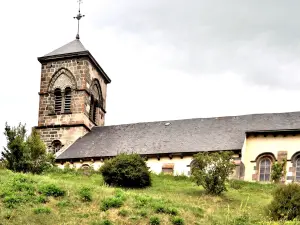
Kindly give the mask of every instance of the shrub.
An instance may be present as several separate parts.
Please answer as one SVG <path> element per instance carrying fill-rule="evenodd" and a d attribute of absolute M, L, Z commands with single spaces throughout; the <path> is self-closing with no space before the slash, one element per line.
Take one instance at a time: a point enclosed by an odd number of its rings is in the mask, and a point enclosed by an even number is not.
<path fill-rule="evenodd" d="M 118 213 L 118 215 L 124 217 L 128 216 L 129 212 L 127 210 L 123 209 L 121 209 Z"/>
<path fill-rule="evenodd" d="M 151 217 L 150 220 L 150 225 L 160 225 L 160 219 L 157 217 Z"/>
<path fill-rule="evenodd" d="M 82 187 L 79 191 L 78 193 L 80 197 L 81 201 L 86 202 L 91 202 L 92 200 L 92 196 L 91 189 L 87 187 Z"/>
<path fill-rule="evenodd" d="M 226 190 L 225 182 L 228 181 L 229 176 L 233 171 L 235 167 L 234 163 L 231 162 L 231 157 L 233 153 L 225 151 L 223 152 L 217 152 L 211 153 L 205 152 L 201 152 L 195 155 L 193 162 L 191 166 L 193 179 L 196 181 L 197 185 L 203 186 L 207 193 L 219 195 Z"/>
<path fill-rule="evenodd" d="M 287 184 L 289 185 L 284 185 L 280 186 L 274 191 L 273 195 L 273 199 L 269 206 L 267 208 L 269 214 L 272 219 L 276 220 L 284 219 L 287 220 L 293 220 L 294 218 L 298 218 L 300 215 L 300 186 L 297 184 Z"/>
<path fill-rule="evenodd" d="M 51 213 L 51 209 L 46 207 L 40 207 L 33 209 L 33 212 L 36 214 L 50 214 Z"/>
<path fill-rule="evenodd" d="M 54 184 L 46 184 L 48 185 L 44 185 L 39 188 L 39 192 L 42 194 L 43 194 L 47 196 L 51 196 L 56 197 L 64 196 L 66 192 L 62 189 Z"/>
<path fill-rule="evenodd" d="M 150 186 L 151 182 L 150 173 L 147 167 L 145 162 L 142 157 L 136 154 L 120 154 L 112 159 L 105 161 L 104 165 L 100 169 L 100 171 L 103 176 L 105 182 L 109 185 L 113 185 L 123 187 L 141 187 L 139 188 Z"/>
<path fill-rule="evenodd" d="M 175 225 L 184 225 L 184 220 L 182 218 L 178 217 L 172 217 L 171 220 L 172 224 Z"/>
<path fill-rule="evenodd" d="M 106 211 L 111 208 L 119 208 L 123 205 L 124 201 L 123 199 L 116 197 L 110 197 L 112 198 L 107 198 L 102 201 L 101 210 Z"/>
<path fill-rule="evenodd" d="M 285 167 L 286 169 L 286 159 L 285 159 L 281 162 L 277 162 L 273 163 L 271 171 L 272 171 L 271 173 L 271 177 L 272 181 L 276 182 L 274 183 L 279 183 L 280 179 L 285 176 L 286 171 Z"/>

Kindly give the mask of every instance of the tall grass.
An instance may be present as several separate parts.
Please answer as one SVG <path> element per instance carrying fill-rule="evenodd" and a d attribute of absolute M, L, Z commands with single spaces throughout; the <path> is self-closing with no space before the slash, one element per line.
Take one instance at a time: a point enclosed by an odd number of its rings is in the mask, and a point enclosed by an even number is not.
<path fill-rule="evenodd" d="M 113 224 L 147 224 L 151 223 L 170 224 L 249 224 L 272 224 L 264 213 L 264 209 L 271 200 L 271 193 L 275 186 L 256 183 L 243 182 L 239 181 L 235 184 L 229 183 L 227 192 L 220 196 L 212 196 L 206 195 L 202 188 L 194 184 L 189 178 L 182 176 L 176 177 L 152 174 L 153 186 L 145 189 L 116 189 L 105 185 L 101 176 L 96 172 L 86 173 L 70 170 L 69 172 L 56 170 L 49 171 L 41 175 L 18 174 L 0 168 L 0 224 L 101 224 L 109 222 Z"/>

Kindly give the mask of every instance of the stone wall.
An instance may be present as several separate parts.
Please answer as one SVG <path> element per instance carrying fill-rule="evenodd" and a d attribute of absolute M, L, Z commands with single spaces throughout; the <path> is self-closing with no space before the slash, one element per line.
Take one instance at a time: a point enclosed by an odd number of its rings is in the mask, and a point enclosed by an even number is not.
<path fill-rule="evenodd" d="M 92 64 L 87 57 L 78 57 L 73 59 L 59 60 L 52 61 L 42 64 L 41 73 L 40 93 L 38 126 L 37 129 L 40 133 L 42 139 L 50 150 L 51 143 L 55 140 L 59 140 L 63 146 L 63 150 L 79 138 L 88 132 L 92 127 L 97 125 L 99 126 L 104 125 L 106 101 L 106 84 L 101 74 Z M 96 108 L 96 118 L 94 122 L 89 118 L 91 97 L 90 96 L 91 91 L 90 88 L 95 79 L 100 83 L 103 100 L 103 107 Z M 71 88 L 71 112 L 64 112 L 64 109 L 60 112 L 55 112 L 55 98 L 54 91 L 56 88 L 60 88 L 62 92 L 62 96 L 64 96 L 64 91 L 66 87 Z"/>
<path fill-rule="evenodd" d="M 67 127 L 51 128 L 47 128 L 37 129 L 42 139 L 46 145 L 49 151 L 51 149 L 51 145 L 54 140 L 58 140 L 62 143 L 63 147 L 60 152 L 56 153 L 59 154 L 63 151 L 79 138 L 86 134 L 89 130 L 83 127 L 79 126 L 77 127 Z"/>

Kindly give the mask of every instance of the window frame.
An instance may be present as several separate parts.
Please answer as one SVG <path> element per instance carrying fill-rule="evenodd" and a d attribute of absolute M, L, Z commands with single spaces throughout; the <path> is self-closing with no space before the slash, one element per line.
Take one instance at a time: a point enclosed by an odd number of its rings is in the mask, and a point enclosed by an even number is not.
<path fill-rule="evenodd" d="M 259 161 L 259 171 L 258 169 L 259 174 L 258 175 L 259 181 L 263 182 L 267 182 L 271 181 L 272 164 L 272 160 L 268 157 L 262 157 Z M 264 168 L 263 174 L 262 171 L 262 163 L 265 162 L 263 169 Z M 266 176 L 270 177 L 268 178 L 270 179 L 266 180 Z M 266 165 L 267 161 L 269 164 L 270 165 Z M 270 171 L 265 171 L 268 169 Z M 263 180 L 262 178 L 263 175 Z"/>
<path fill-rule="evenodd" d="M 61 89 L 62 88 L 56 88 L 54 91 L 54 113 L 57 114 L 68 114 L 72 113 L 72 90 L 70 87 L 66 87 L 63 92 Z M 67 108 L 65 107 L 68 106 Z"/>
<path fill-rule="evenodd" d="M 300 182 L 300 155 L 296 158 L 295 163 L 295 180 L 296 182 Z M 298 176 L 298 180 L 297 178 Z"/>
<path fill-rule="evenodd" d="M 60 88 L 56 88 L 54 91 L 54 110 L 56 114 L 61 112 L 62 110 L 62 105 L 63 101 L 62 92 Z"/>

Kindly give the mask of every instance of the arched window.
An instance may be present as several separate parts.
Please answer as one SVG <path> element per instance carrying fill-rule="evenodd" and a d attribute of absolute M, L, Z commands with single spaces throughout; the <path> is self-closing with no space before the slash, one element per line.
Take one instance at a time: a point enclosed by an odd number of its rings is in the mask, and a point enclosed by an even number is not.
<path fill-rule="evenodd" d="M 66 112 L 70 112 L 71 110 L 71 88 L 67 87 L 65 90 L 65 94 L 64 105 L 64 111 Z"/>
<path fill-rule="evenodd" d="M 55 98 L 55 113 L 59 113 L 61 112 L 62 104 L 62 94 L 60 89 L 58 87 L 57 90 L 56 88 L 54 92 Z"/>
<path fill-rule="evenodd" d="M 81 166 L 82 167 L 80 168 L 85 170 L 90 169 L 90 166 L 88 164 L 84 164 Z"/>
<path fill-rule="evenodd" d="M 296 181 L 298 181 L 299 183 L 300 179 L 300 157 L 298 157 L 296 161 Z"/>
<path fill-rule="evenodd" d="M 62 147 L 62 143 L 58 140 L 54 140 L 52 143 L 51 148 L 53 154 L 54 152 L 54 154 L 58 152 Z"/>
<path fill-rule="evenodd" d="M 271 160 L 268 158 L 262 158 L 259 164 L 259 180 L 262 181 L 270 181 L 271 165 Z"/>

